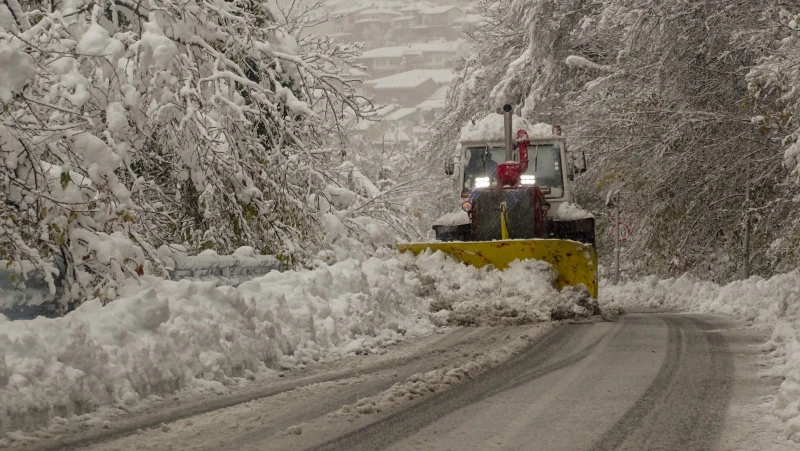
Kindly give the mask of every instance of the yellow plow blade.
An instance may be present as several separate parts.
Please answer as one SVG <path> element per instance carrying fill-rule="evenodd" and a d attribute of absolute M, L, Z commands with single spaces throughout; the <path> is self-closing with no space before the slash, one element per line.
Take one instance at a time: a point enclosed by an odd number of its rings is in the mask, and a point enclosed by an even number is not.
<path fill-rule="evenodd" d="M 595 251 L 592 246 L 572 241 L 564 240 L 534 239 L 530 240 L 509 240 L 474 242 L 451 242 L 408 244 L 397 244 L 396 248 L 401 252 L 409 251 L 416 255 L 429 249 L 433 252 L 440 251 L 462 262 L 479 268 L 491 264 L 500 270 L 507 269 L 512 261 L 531 259 L 544 261 L 552 265 L 558 273 L 557 287 L 559 290 L 566 286 L 585 285 L 592 297 L 597 297 L 597 281 L 596 277 L 597 263 Z"/>

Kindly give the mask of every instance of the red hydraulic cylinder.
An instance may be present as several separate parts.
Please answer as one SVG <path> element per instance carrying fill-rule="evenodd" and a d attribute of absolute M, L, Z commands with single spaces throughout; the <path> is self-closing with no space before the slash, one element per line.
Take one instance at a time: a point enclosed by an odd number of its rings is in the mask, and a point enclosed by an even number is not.
<path fill-rule="evenodd" d="M 517 134 L 517 145 L 519 153 L 520 162 L 509 161 L 501 163 L 497 166 L 497 175 L 498 185 L 502 187 L 515 187 L 519 185 L 522 173 L 527 170 L 529 161 L 528 156 L 529 136 L 525 130 L 519 130 Z"/>

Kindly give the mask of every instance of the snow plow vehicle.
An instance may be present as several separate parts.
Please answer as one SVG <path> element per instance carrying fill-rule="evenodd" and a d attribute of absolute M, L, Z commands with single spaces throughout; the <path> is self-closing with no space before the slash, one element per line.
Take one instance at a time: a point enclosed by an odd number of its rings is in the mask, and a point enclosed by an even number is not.
<path fill-rule="evenodd" d="M 557 288 L 584 285 L 592 297 L 597 297 L 597 260 L 595 252 L 595 221 L 593 216 L 575 205 L 570 184 L 576 172 L 574 161 L 568 165 L 566 143 L 560 127 L 543 124 L 529 125 L 523 118 L 513 115 L 511 105 L 505 105 L 498 115 L 490 115 L 480 121 L 467 124 L 461 132 L 459 157 L 447 160 L 446 175 L 457 176 L 461 192 L 461 211 L 443 216 L 433 224 L 437 241 L 429 243 L 396 244 L 398 250 L 418 254 L 427 250 L 442 252 L 476 268 L 491 265 L 500 270 L 506 269 L 513 261 L 531 259 L 544 261 L 552 265 L 558 273 Z"/>

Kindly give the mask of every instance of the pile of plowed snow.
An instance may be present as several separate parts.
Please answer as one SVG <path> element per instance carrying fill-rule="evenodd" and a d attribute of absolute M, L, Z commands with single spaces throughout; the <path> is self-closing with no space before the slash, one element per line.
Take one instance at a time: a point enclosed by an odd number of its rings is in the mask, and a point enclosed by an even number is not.
<path fill-rule="evenodd" d="M 429 297 L 434 322 L 440 325 L 516 325 L 534 322 L 568 319 L 593 316 L 601 313 L 597 302 L 591 298 L 584 287 L 569 287 L 559 292 L 554 286 L 558 275 L 552 266 L 542 261 L 530 260 L 514 262 L 504 271 L 461 265 L 452 266 L 452 261 L 440 253 L 419 257 L 414 263 L 414 270 L 421 274 L 422 295 Z"/>
<path fill-rule="evenodd" d="M 423 301 L 415 295 L 419 282 L 407 274 L 399 261 L 371 259 L 365 261 L 349 260 L 309 271 L 274 273 L 236 287 L 215 287 L 209 282 L 175 282 L 158 279 L 144 279 L 144 286 L 129 286 L 121 298 L 102 308 L 99 301 L 89 301 L 64 318 L 9 322 L 0 316 L 0 432 L 12 431 L 39 419 L 85 412 L 109 403 L 129 408 L 150 395 L 160 395 L 189 387 L 221 393 L 236 380 L 270 368 L 301 366 L 326 355 L 368 351 L 370 347 L 387 346 L 407 338 L 433 332 Z"/>
<path fill-rule="evenodd" d="M 437 254 L 416 257 L 388 252 L 381 258 L 351 259 L 305 271 L 274 272 L 236 287 L 215 287 L 212 282 L 178 282 L 144 277 L 140 283 L 120 288 L 122 297 L 103 307 L 98 300 L 87 302 L 63 318 L 10 322 L 0 314 L 0 434 L 45 423 L 49 419 L 90 412 L 104 405 L 128 409 L 153 397 L 185 389 L 224 393 L 229 387 L 275 369 L 301 368 L 310 362 L 348 354 L 369 354 L 408 338 L 433 333 L 439 324 L 512 324 L 550 319 L 554 311 L 587 315 L 585 296 L 558 293 L 552 286 L 553 270 L 539 261 L 520 263 L 503 272 L 474 269 Z"/>
<path fill-rule="evenodd" d="M 786 436 L 800 443 L 800 271 L 764 279 L 756 276 L 744 281 L 737 281 L 723 286 L 711 282 L 699 280 L 687 275 L 674 279 L 663 280 L 653 277 L 617 285 L 600 286 L 600 303 L 605 307 L 617 305 L 629 308 L 644 307 L 726 315 L 769 327 L 774 331 L 767 347 L 780 363 L 777 368 L 784 378 L 773 406 L 775 414 L 784 422 Z"/>

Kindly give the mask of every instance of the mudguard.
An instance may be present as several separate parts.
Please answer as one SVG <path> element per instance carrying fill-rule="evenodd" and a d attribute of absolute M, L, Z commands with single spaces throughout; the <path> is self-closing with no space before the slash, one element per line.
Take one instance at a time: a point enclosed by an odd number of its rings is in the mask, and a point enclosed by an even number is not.
<path fill-rule="evenodd" d="M 559 290 L 567 286 L 584 285 L 592 297 L 597 298 L 597 263 L 595 250 L 592 246 L 570 240 L 542 239 L 526 239 L 524 240 L 507 240 L 472 242 L 448 242 L 397 244 L 396 248 L 401 252 L 409 251 L 416 255 L 429 249 L 433 252 L 440 251 L 466 264 L 480 268 L 490 264 L 499 270 L 507 269 L 513 261 L 531 259 L 544 261 L 552 265 L 558 273 L 557 287 Z"/>

